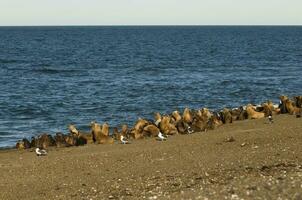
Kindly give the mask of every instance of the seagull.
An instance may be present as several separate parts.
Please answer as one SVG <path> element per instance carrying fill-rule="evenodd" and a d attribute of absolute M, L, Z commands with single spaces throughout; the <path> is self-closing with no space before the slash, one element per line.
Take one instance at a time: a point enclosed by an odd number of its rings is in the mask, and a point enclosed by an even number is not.
<path fill-rule="evenodd" d="M 195 131 L 189 126 L 188 129 L 188 133 L 191 134 Z"/>
<path fill-rule="evenodd" d="M 268 118 L 270 123 L 273 123 L 274 122 L 272 116 L 273 115 L 269 115 L 269 117 Z"/>
<path fill-rule="evenodd" d="M 121 134 L 120 140 L 122 144 L 130 144 L 128 140 L 122 135 Z"/>
<path fill-rule="evenodd" d="M 166 140 L 168 138 L 166 137 L 160 132 L 158 134 L 158 138 L 162 141 Z"/>
<path fill-rule="evenodd" d="M 36 148 L 36 150 L 35 151 L 37 156 L 46 156 L 47 154 L 46 150 L 40 149 L 41 148 Z"/>

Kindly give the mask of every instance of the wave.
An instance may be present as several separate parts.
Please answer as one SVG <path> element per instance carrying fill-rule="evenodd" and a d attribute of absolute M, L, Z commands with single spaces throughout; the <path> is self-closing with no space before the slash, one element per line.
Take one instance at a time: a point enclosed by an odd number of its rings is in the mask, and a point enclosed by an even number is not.
<path fill-rule="evenodd" d="M 10 59 L 1 59 L 0 57 L 0 64 L 12 64 L 20 62 L 18 61 L 20 60 Z"/>
<path fill-rule="evenodd" d="M 31 71 L 36 73 L 47 74 L 53 74 L 68 73 L 76 73 L 81 71 L 83 70 L 75 69 L 59 69 L 55 68 L 43 67 L 44 68 L 36 69 L 32 69 Z"/>

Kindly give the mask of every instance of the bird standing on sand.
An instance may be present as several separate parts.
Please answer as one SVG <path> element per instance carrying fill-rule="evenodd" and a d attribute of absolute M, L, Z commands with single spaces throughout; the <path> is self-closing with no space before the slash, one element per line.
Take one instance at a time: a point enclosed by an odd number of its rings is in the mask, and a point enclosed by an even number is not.
<path fill-rule="evenodd" d="M 188 134 L 192 134 L 194 131 L 189 125 L 188 130 Z"/>
<path fill-rule="evenodd" d="M 128 140 L 122 135 L 120 138 L 121 143 L 124 144 L 130 144 Z"/>
<path fill-rule="evenodd" d="M 46 156 L 47 154 L 46 150 L 40 149 L 41 148 L 36 148 L 36 150 L 35 151 L 37 156 Z"/>
<path fill-rule="evenodd" d="M 160 131 L 158 134 L 158 136 L 159 140 L 163 141 L 167 139 L 166 135 L 165 137 Z"/>
<path fill-rule="evenodd" d="M 272 116 L 273 115 L 269 115 L 269 117 L 268 118 L 270 123 L 273 123 L 274 122 Z"/>

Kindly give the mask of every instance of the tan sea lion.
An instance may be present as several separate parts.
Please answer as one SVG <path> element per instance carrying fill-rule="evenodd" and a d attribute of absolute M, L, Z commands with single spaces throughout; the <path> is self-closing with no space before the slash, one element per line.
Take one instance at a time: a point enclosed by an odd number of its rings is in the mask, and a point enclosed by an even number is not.
<path fill-rule="evenodd" d="M 31 148 L 31 143 L 26 138 L 22 138 L 24 139 L 18 141 L 16 144 L 16 148 L 19 150 L 27 149 Z"/>
<path fill-rule="evenodd" d="M 189 108 L 185 108 L 183 114 L 182 119 L 183 119 L 185 123 L 191 124 L 193 120 L 190 109 Z"/>
<path fill-rule="evenodd" d="M 178 111 L 173 111 L 172 113 L 172 117 L 174 118 L 176 125 L 181 119 L 182 121 L 182 118 Z"/>
<path fill-rule="evenodd" d="M 75 125 L 70 124 L 68 127 L 68 129 L 70 133 L 71 134 L 77 137 L 79 136 L 79 132 L 76 128 Z"/>
<path fill-rule="evenodd" d="M 158 129 L 155 125 L 151 124 L 146 126 L 145 126 L 143 130 L 143 134 L 144 136 L 153 137 L 157 137 L 160 131 L 159 128 Z"/>
<path fill-rule="evenodd" d="M 294 115 L 296 115 L 302 112 L 301 111 L 302 108 L 300 108 L 296 107 L 294 102 L 289 99 L 286 99 L 285 102 L 285 106 L 289 114 Z"/>
<path fill-rule="evenodd" d="M 218 113 L 214 113 L 211 117 L 207 123 L 206 128 L 206 130 L 213 130 L 222 125 L 223 125 L 223 123 L 221 119 L 220 118 Z"/>
<path fill-rule="evenodd" d="M 55 134 L 54 138 L 56 142 L 56 146 L 60 148 L 61 147 L 67 147 L 68 145 L 65 139 L 66 136 L 62 133 L 56 133 L 56 136 Z"/>
<path fill-rule="evenodd" d="M 224 124 L 232 123 L 233 122 L 233 118 L 230 110 L 226 108 L 225 108 L 221 111 L 220 115 L 221 113 L 221 119 Z"/>
<path fill-rule="evenodd" d="M 158 112 L 154 114 L 154 118 L 155 120 L 154 124 L 158 127 L 159 127 L 159 123 L 161 122 L 161 117 L 162 119 L 160 112 L 159 114 Z"/>
<path fill-rule="evenodd" d="M 169 116 L 163 116 L 160 124 L 160 130 L 163 134 L 170 135 L 177 134 L 178 132 L 176 127 L 174 126 L 176 125 L 171 124 L 170 121 L 171 120 Z"/>
<path fill-rule="evenodd" d="M 296 107 L 301 108 L 302 108 L 302 96 L 298 96 L 294 97 L 295 102 L 296 106 Z"/>
<path fill-rule="evenodd" d="M 146 126 L 150 123 L 148 121 L 141 118 L 139 118 L 130 132 L 130 135 L 135 139 L 140 139 L 144 138 L 143 130 L 145 126 Z"/>
<path fill-rule="evenodd" d="M 249 119 L 258 119 L 266 117 L 264 116 L 266 115 L 262 112 L 259 112 L 255 111 L 254 107 L 250 104 L 248 105 L 247 105 L 246 109 L 248 116 Z"/>
<path fill-rule="evenodd" d="M 94 121 L 93 121 L 89 124 L 91 124 L 91 131 L 93 142 L 97 143 L 96 142 L 98 141 L 102 134 L 102 129 L 101 125 Z"/>
<path fill-rule="evenodd" d="M 108 123 L 104 123 L 102 126 L 101 133 L 106 136 L 109 136 L 109 124 Z"/>
<path fill-rule="evenodd" d="M 51 146 L 56 146 L 56 145 L 55 141 L 51 135 L 45 133 L 43 134 L 42 134 L 37 137 L 37 141 L 35 142 L 37 142 L 36 147 L 44 149 L 46 149 Z"/>

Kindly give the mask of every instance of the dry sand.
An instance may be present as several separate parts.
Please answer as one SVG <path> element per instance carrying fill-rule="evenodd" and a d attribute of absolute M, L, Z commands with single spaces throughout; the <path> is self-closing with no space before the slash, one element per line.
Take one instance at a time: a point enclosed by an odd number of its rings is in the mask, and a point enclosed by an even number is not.
<path fill-rule="evenodd" d="M 33 151 L 0 150 L 0 199 L 105 199 L 278 199 L 302 199 L 302 119 L 287 115 L 275 116 L 275 121 L 272 125 L 268 123 L 267 119 L 239 121 L 229 125 L 225 125 L 213 131 L 169 137 L 167 141 L 161 142 L 151 139 L 135 141 L 131 144 L 127 145 L 116 144 L 112 145 L 90 145 L 79 147 L 50 149 L 47 157 L 37 157 Z"/>

